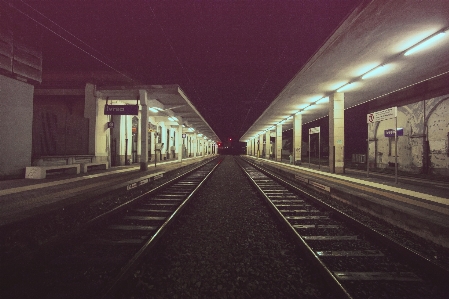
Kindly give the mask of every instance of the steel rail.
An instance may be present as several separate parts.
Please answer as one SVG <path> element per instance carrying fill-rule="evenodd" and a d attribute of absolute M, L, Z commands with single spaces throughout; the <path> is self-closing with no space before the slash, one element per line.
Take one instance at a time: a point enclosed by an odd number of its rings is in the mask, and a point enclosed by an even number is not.
<path fill-rule="evenodd" d="M 187 176 L 209 163 L 211 163 L 218 158 L 218 157 L 204 162 L 188 171 L 177 176 L 177 177 L 173 178 L 166 182 L 159 185 L 154 188 L 139 195 L 106 212 L 102 214 L 97 216 L 84 224 L 79 230 L 84 230 L 92 226 L 97 225 L 104 221 L 107 221 L 111 217 L 116 214 L 121 212 L 124 208 L 128 208 L 133 204 L 144 198 L 157 193 L 178 181 Z"/>
<path fill-rule="evenodd" d="M 269 207 L 276 215 L 282 223 L 284 225 L 288 228 L 289 232 L 293 234 L 298 244 L 302 250 L 313 264 L 319 271 L 321 275 L 325 280 L 335 291 L 338 298 L 345 299 L 354 299 L 341 284 L 332 272 L 321 260 L 303 238 L 288 221 L 265 193 L 254 180 L 238 161 L 240 167 L 252 184 L 262 196 Z"/>
<path fill-rule="evenodd" d="M 330 205 L 313 195 L 307 192 L 290 181 L 282 177 L 267 170 L 262 167 L 244 159 L 248 163 L 269 177 L 275 180 L 288 189 L 296 193 L 299 193 L 311 200 L 321 207 L 332 211 L 333 216 L 347 223 L 350 223 L 351 226 L 367 235 L 371 238 L 387 247 L 397 253 L 397 258 L 408 263 L 419 272 L 425 272 L 427 277 L 438 284 L 439 286 L 447 288 L 448 287 L 447 283 L 449 280 L 449 269 L 446 269 L 434 263 L 431 260 L 415 250 L 399 243 L 387 235 L 375 229 Z"/>
<path fill-rule="evenodd" d="M 113 298 L 113 295 L 119 286 L 121 281 L 127 278 L 131 273 L 138 265 L 138 264 L 145 256 L 156 243 L 160 238 L 174 222 L 177 219 L 181 212 L 192 198 L 205 183 L 220 164 L 222 161 L 221 159 L 206 176 L 202 180 L 195 188 L 159 228 L 151 238 L 145 242 L 145 243 L 139 250 L 128 262 L 121 270 L 120 272 L 105 289 L 104 294 L 101 298 Z"/>

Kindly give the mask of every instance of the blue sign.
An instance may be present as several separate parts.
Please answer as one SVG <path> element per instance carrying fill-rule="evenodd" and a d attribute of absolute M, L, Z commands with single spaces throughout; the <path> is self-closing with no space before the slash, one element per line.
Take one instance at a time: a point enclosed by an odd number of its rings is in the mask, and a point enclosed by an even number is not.
<path fill-rule="evenodd" d="M 395 130 L 393 129 L 387 129 L 389 130 L 384 130 L 384 136 L 387 137 L 395 137 Z M 403 128 L 397 128 L 397 136 L 403 136 Z"/>

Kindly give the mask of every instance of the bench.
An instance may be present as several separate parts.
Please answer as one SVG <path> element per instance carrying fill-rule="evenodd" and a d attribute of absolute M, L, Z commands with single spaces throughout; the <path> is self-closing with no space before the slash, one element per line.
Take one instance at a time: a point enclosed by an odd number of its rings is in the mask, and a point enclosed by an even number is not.
<path fill-rule="evenodd" d="M 81 173 L 87 173 L 89 167 L 93 167 L 103 169 L 108 169 L 108 162 L 90 162 L 86 163 L 81 163 L 80 166 Z"/>
<path fill-rule="evenodd" d="M 45 179 L 47 175 L 47 171 L 52 171 L 56 170 L 65 171 L 72 173 L 79 174 L 80 172 L 80 164 L 71 164 L 67 165 L 58 165 L 40 166 L 36 166 L 26 167 L 26 171 L 25 176 L 26 179 Z"/>

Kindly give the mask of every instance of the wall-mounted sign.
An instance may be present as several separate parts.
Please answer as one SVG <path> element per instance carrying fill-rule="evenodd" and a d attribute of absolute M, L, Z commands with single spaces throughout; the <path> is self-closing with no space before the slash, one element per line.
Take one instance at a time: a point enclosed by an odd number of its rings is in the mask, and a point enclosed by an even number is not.
<path fill-rule="evenodd" d="M 384 136 L 387 137 L 395 137 L 395 130 L 393 129 L 386 129 L 388 130 L 384 130 Z M 403 136 L 403 128 L 397 128 L 397 136 Z"/>
<path fill-rule="evenodd" d="M 105 105 L 104 111 L 104 115 L 138 115 L 139 106 L 137 105 Z"/>
<path fill-rule="evenodd" d="M 114 128 L 114 122 L 108 122 L 107 124 L 108 128 Z"/>
<path fill-rule="evenodd" d="M 397 117 L 397 107 L 392 107 L 387 109 L 386 109 L 367 114 L 367 123 L 373 123 L 377 121 L 381 121 Z"/>

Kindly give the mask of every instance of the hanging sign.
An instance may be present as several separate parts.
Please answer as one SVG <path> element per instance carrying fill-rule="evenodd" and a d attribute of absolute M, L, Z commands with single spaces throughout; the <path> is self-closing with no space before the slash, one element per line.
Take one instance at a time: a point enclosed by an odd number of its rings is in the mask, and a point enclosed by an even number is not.
<path fill-rule="evenodd" d="M 104 115 L 138 115 L 139 106 L 137 105 L 105 105 L 104 111 Z"/>

